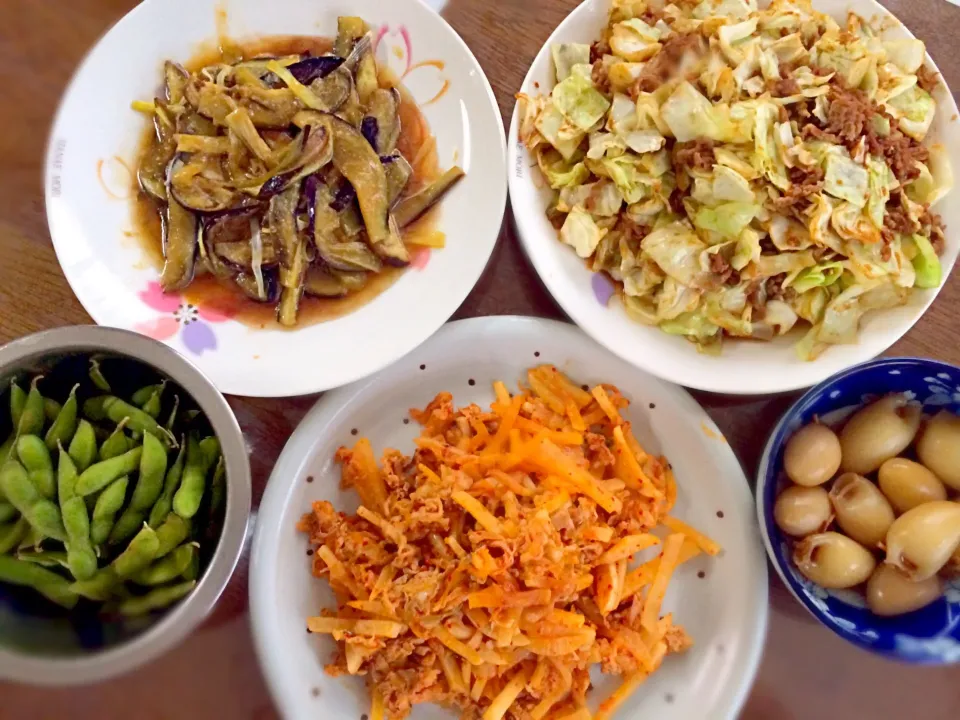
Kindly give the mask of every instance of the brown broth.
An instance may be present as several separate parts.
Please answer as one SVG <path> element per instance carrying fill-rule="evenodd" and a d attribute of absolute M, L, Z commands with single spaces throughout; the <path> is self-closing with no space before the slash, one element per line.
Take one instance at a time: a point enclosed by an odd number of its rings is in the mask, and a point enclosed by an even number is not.
<path fill-rule="evenodd" d="M 401 129 L 397 148 L 410 163 L 414 171 L 403 197 L 416 193 L 439 176 L 440 172 L 435 140 L 419 107 L 397 80 L 381 71 L 380 82 L 382 87 L 397 87 L 402 95 L 399 110 Z M 253 328 L 282 328 L 276 320 L 274 304 L 256 302 L 246 297 L 232 282 L 220 280 L 209 274 L 199 274 L 182 293 L 186 300 L 200 307 L 216 308 Z M 282 55 L 312 53 L 316 55 L 331 52 L 333 40 L 321 37 L 295 36 L 264 37 L 241 45 L 222 39 L 217 47 L 203 49 L 183 65 L 192 72 L 214 63 L 248 58 L 264 54 Z M 328 321 L 348 314 L 368 303 L 390 287 L 403 274 L 403 268 L 385 268 L 360 290 L 342 298 L 319 298 L 306 295 L 301 299 L 296 327 Z M 134 172 L 133 212 L 134 230 L 148 259 L 159 271 L 163 266 L 161 220 L 155 203 L 137 187 Z M 416 238 L 434 234 L 439 208 L 434 208 L 403 231 L 403 240 L 415 252 Z M 155 141 L 152 123 L 144 132 L 137 161 Z"/>

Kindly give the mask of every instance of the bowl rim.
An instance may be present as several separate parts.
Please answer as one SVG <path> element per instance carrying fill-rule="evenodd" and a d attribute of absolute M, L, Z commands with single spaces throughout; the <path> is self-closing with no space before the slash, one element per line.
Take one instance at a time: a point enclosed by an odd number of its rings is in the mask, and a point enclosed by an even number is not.
<path fill-rule="evenodd" d="M 132 639 L 109 649 L 79 654 L 75 657 L 45 657 L 0 647 L 0 677 L 16 682 L 45 686 L 68 686 L 102 681 L 128 672 L 162 655 L 180 642 L 202 622 L 218 600 L 232 575 L 244 547 L 249 523 L 252 493 L 250 464 L 242 430 L 227 401 L 210 380 L 189 360 L 164 344 L 130 331 L 89 325 L 65 327 L 43 331 L 14 341 L 0 348 L 0 374 L 40 358 L 60 353 L 104 352 L 128 357 L 151 367 L 173 380 L 189 393 L 207 417 L 221 445 L 228 476 L 224 522 L 214 555 L 193 592 L 167 612 L 147 630 Z"/>
<path fill-rule="evenodd" d="M 519 139 L 521 117 L 520 104 L 518 99 L 511 114 L 507 145 L 511 201 L 510 208 L 520 246 L 549 294 L 571 320 L 595 341 L 636 368 L 668 382 L 703 391 L 740 396 L 770 396 L 781 393 L 801 391 L 829 380 L 847 369 L 858 366 L 885 352 L 915 327 L 940 296 L 960 258 L 960 252 L 943 269 L 943 280 L 938 287 L 919 291 L 925 293 L 922 310 L 914 320 L 893 327 L 871 353 L 832 373 L 825 367 L 807 376 L 786 372 L 777 372 L 775 380 L 764 380 L 762 388 L 751 383 L 757 380 L 746 375 L 741 384 L 731 386 L 721 380 L 724 376 L 719 365 L 708 372 L 678 371 L 658 360 L 658 353 L 626 352 L 609 340 L 617 331 L 599 331 L 588 319 L 576 298 L 554 290 L 553 268 L 546 268 L 541 253 L 535 252 L 527 235 L 541 235 L 529 226 L 530 209 L 520 208 L 513 200 L 516 189 L 529 184 L 531 179 L 511 170 L 522 167 L 526 151 Z M 552 31 L 532 61 L 517 93 L 524 93 L 531 85 L 535 70 L 548 56 L 558 34 L 579 22 L 598 5 L 609 7 L 614 0 L 582 0 Z M 943 89 L 937 97 L 937 114 L 958 112 L 957 101 L 942 72 L 924 43 L 924 65 L 932 69 L 940 76 Z M 908 38 L 917 39 L 916 35 L 896 14 L 876 0 L 859 0 L 870 4 L 874 16 L 894 19 L 897 24 L 896 29 Z M 957 167 L 959 155 L 950 158 L 952 166 Z M 555 251 L 563 249 L 557 235 Z M 812 366 L 818 361 L 814 360 L 806 364 Z M 630 325 L 643 326 L 630 320 Z M 690 352 L 697 352 L 691 345 Z"/>
<path fill-rule="evenodd" d="M 484 153 L 495 153 L 503 172 L 491 172 L 490 177 L 496 198 L 489 206 L 490 212 L 500 220 L 482 260 L 464 270 L 463 282 L 448 295 L 447 309 L 432 324 L 430 330 L 425 324 L 419 333 L 421 344 L 453 318 L 459 308 L 481 281 L 499 247 L 506 226 L 509 197 L 507 140 L 503 113 L 488 74 L 471 48 L 447 19 L 423 0 L 404 0 L 433 16 L 445 27 L 451 41 L 456 45 L 471 76 L 475 75 L 481 80 L 484 109 L 491 112 L 490 120 L 497 143 L 483 148 Z M 65 241 L 64 233 L 57 230 L 51 212 L 52 205 L 60 199 L 52 193 L 53 179 L 57 174 L 57 131 L 64 122 L 67 104 L 78 81 L 107 37 L 115 33 L 131 34 L 126 28 L 155 6 L 161 4 L 160 0 L 142 0 L 104 30 L 79 61 L 64 87 L 47 133 L 43 161 L 43 201 L 47 227 L 59 265 L 63 268 L 61 253 Z M 384 369 L 416 349 L 412 344 L 401 351 L 380 352 L 379 361 L 366 368 L 345 370 L 333 381 L 307 380 L 279 389 L 233 381 L 216 385 L 222 392 L 247 397 L 282 398 L 325 392 L 363 379 Z M 88 292 L 78 292 L 77 274 L 62 271 L 74 296 L 88 314 L 98 325 L 111 326 L 100 304 L 93 303 Z M 354 316 L 382 298 L 385 290 L 365 304 L 340 316 L 338 320 Z M 239 39 L 260 38 L 278 33 L 253 32 L 236 34 Z M 295 329 L 291 332 L 301 332 L 324 326 L 329 320 Z M 468 141 L 476 133 L 467 122 Z M 479 120 L 473 116 L 471 121 L 475 126 Z M 211 8 L 223 4 L 210 2 Z M 466 232 L 467 236 L 476 236 L 476 232 Z M 423 296 L 428 297 L 427 289 L 424 285 Z M 406 271 L 416 270 L 411 264 Z M 476 145 L 478 138 L 473 137 L 472 142 Z M 307 35 L 319 34 L 303 31 Z M 488 122 L 485 117 L 478 122 Z"/>
<path fill-rule="evenodd" d="M 944 361 L 916 356 L 901 356 L 897 357 L 880 357 L 848 368 L 831 376 L 808 390 L 785 410 L 768 436 L 757 470 L 755 492 L 757 520 L 768 559 L 782 582 L 793 597 L 822 625 L 844 640 L 860 648 L 882 657 L 916 665 L 944 665 L 960 663 L 941 663 L 929 657 L 917 660 L 907 660 L 894 650 L 871 645 L 853 633 L 847 633 L 832 623 L 825 621 L 822 613 L 805 594 L 797 591 L 796 582 L 786 570 L 775 552 L 771 535 L 772 507 L 768 521 L 767 504 L 764 500 L 768 484 L 776 482 L 776 478 L 770 476 L 773 470 L 772 459 L 776 448 L 784 444 L 786 428 L 791 417 L 803 413 L 827 388 L 862 372 L 881 367 L 893 369 L 919 366 L 931 369 L 934 373 L 939 369 L 960 373 L 960 367 Z"/>

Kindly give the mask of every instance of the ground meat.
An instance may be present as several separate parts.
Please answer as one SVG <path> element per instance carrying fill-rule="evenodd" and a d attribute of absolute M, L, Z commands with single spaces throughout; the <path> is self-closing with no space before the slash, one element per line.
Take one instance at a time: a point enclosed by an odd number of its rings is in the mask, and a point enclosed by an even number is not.
<path fill-rule="evenodd" d="M 666 40 L 660 50 L 652 59 L 647 62 L 632 89 L 631 94 L 635 99 L 642 92 L 653 92 L 677 72 L 681 59 L 688 50 L 702 51 L 704 44 L 703 39 L 698 33 L 674 33 Z"/>
<path fill-rule="evenodd" d="M 803 210 L 809 205 L 811 197 L 819 192 L 823 186 L 824 171 L 818 166 L 807 168 L 796 166 L 788 170 L 788 177 L 792 184 L 780 197 L 772 201 L 774 208 L 780 211 L 785 211 L 790 209 Z"/>
<path fill-rule="evenodd" d="M 669 204 L 672 211 L 677 215 L 684 216 L 686 212 L 683 202 L 684 199 L 687 195 L 679 187 L 674 189 L 669 198 Z"/>
<path fill-rule="evenodd" d="M 802 137 L 806 140 L 821 140 L 836 144 L 842 144 L 839 137 L 818 127 L 812 123 L 808 123 L 802 127 Z"/>
<path fill-rule="evenodd" d="M 720 252 L 709 254 L 710 271 L 717 276 L 720 282 L 726 285 L 730 283 L 732 276 L 737 274 L 726 259 Z"/>
<path fill-rule="evenodd" d="M 766 286 L 764 281 L 754 281 L 748 287 L 746 293 L 746 301 L 754 309 L 753 320 L 762 320 L 765 312 L 765 306 L 767 298 L 766 291 Z"/>
<path fill-rule="evenodd" d="M 778 97 L 786 97 L 800 93 L 800 88 L 795 79 L 786 74 L 784 78 L 768 81 L 768 87 L 773 96 Z"/>
<path fill-rule="evenodd" d="M 884 221 L 884 227 L 894 234 L 910 234 L 919 229 L 918 225 L 911 219 L 902 204 L 899 193 L 895 191 L 892 195 L 885 208 Z"/>
<path fill-rule="evenodd" d="M 607 68 L 602 59 L 593 62 L 592 69 L 591 78 L 594 85 L 599 92 L 610 95 L 610 83 Z"/>
<path fill-rule="evenodd" d="M 883 157 L 898 180 L 904 184 L 916 178 L 920 171 L 916 166 L 917 162 L 924 163 L 929 159 L 929 151 L 927 147 L 908 137 L 897 129 L 892 129 L 890 134 L 886 137 L 868 136 L 868 148 L 871 153 L 879 155 Z M 895 128 L 895 121 L 891 121 L 891 125 Z"/>
<path fill-rule="evenodd" d="M 598 40 L 591 45 L 590 50 L 590 62 L 594 63 L 602 59 L 604 55 L 609 53 L 610 48 L 607 42 L 603 40 Z"/>
<path fill-rule="evenodd" d="M 765 285 L 765 290 L 768 300 L 783 300 L 784 296 L 783 282 L 786 280 L 786 273 L 767 278 Z"/>
<path fill-rule="evenodd" d="M 918 84 L 921 88 L 929 93 L 933 93 L 939 84 L 939 74 L 923 65 L 916 72 Z"/>
<path fill-rule="evenodd" d="M 777 105 L 778 115 L 778 120 L 782 123 L 786 123 L 790 121 L 789 113 L 785 106 L 781 105 Z"/>
<path fill-rule="evenodd" d="M 693 169 L 705 171 L 710 171 L 715 164 L 714 147 L 714 141 L 704 138 L 698 138 L 692 141 L 675 143 L 671 151 L 672 161 L 675 172 L 679 173 L 684 170 Z"/>
<path fill-rule="evenodd" d="M 925 205 L 923 214 L 921 215 L 920 222 L 922 230 L 928 232 L 930 241 L 933 248 L 938 256 L 942 255 L 945 247 L 945 225 L 940 215 L 931 212 L 929 206 Z"/>

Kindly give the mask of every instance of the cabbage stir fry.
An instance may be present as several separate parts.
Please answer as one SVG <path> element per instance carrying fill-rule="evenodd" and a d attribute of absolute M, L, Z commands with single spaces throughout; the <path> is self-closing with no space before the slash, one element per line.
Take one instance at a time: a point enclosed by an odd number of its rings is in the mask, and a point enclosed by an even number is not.
<path fill-rule="evenodd" d="M 814 359 L 831 344 L 855 342 L 864 312 L 905 304 L 912 290 L 940 285 L 944 226 L 931 209 L 952 188 L 952 173 L 942 149 L 922 144 L 934 118 L 936 74 L 924 67 L 924 44 L 918 40 L 886 40 L 863 19 L 851 13 L 845 26 L 814 10 L 808 0 L 776 0 L 762 12 L 754 0 L 708 0 L 667 4 L 653 0 L 615 0 L 608 25 L 595 45 L 565 44 L 551 48 L 558 82 L 549 95 L 521 96 L 521 137 L 556 196 L 547 213 L 564 241 L 596 271 L 604 271 L 621 285 L 624 305 L 632 318 L 690 340 L 702 351 L 718 352 L 724 336 L 769 340 L 798 326 L 807 330 L 797 349 L 803 359 Z"/>
<path fill-rule="evenodd" d="M 181 291 L 202 271 L 233 284 L 254 301 L 276 304 L 279 323 L 295 326 L 302 294 L 339 298 L 360 289 L 385 266 L 404 266 L 410 261 L 401 231 L 437 202 L 464 173 L 456 166 L 415 194 L 407 192 L 414 169 L 396 147 L 401 130 L 399 89 L 381 86 L 366 23 L 359 18 L 340 17 L 333 54 L 318 56 L 255 57 L 230 64 L 221 62 L 190 73 L 172 61 L 165 64 L 165 97 L 134 105 L 154 116 L 155 138 L 139 162 L 138 179 L 142 190 L 155 200 L 163 221 L 163 268 L 160 282 L 165 291 Z"/>

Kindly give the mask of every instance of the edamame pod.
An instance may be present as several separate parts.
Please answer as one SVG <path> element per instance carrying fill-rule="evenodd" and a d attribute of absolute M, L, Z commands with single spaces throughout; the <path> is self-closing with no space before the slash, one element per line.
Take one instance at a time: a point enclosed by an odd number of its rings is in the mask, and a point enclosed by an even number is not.
<path fill-rule="evenodd" d="M 154 559 L 159 559 L 165 556 L 186 540 L 190 532 L 190 522 L 185 520 L 175 513 L 171 513 L 160 527 L 155 531 L 159 541 L 159 546 Z"/>
<path fill-rule="evenodd" d="M 109 544 L 114 545 L 122 543 L 134 535 L 143 523 L 147 513 L 152 507 L 163 488 L 167 462 L 166 450 L 160 441 L 151 434 L 143 434 L 143 451 L 141 455 L 139 476 L 128 506 L 115 525 L 109 537 Z"/>
<path fill-rule="evenodd" d="M 64 551 L 57 551 L 17 550 L 16 559 L 49 568 L 68 568 L 67 553 Z"/>
<path fill-rule="evenodd" d="M 69 586 L 71 591 L 87 599 L 99 602 L 107 601 L 113 594 L 120 582 L 119 578 L 113 568 L 108 566 L 96 572 L 93 577 L 87 580 L 74 582 Z"/>
<path fill-rule="evenodd" d="M 0 559 L 0 581 L 32 588 L 53 602 L 67 609 L 71 609 L 76 605 L 78 598 L 77 594 L 70 589 L 70 583 L 65 579 L 57 574 L 37 565 L 8 556 L 2 555 Z"/>
<path fill-rule="evenodd" d="M 219 514 L 224 504 L 226 496 L 226 488 L 225 461 L 222 455 L 218 459 L 211 483 L 210 517 L 213 519 Z"/>
<path fill-rule="evenodd" d="M 125 550 L 112 562 L 111 566 L 120 578 L 127 578 L 146 568 L 156 559 L 160 544 L 156 531 L 145 525 L 131 541 Z"/>
<path fill-rule="evenodd" d="M 84 419 L 80 419 L 75 433 L 68 446 L 68 453 L 76 468 L 78 473 L 82 473 L 96 460 L 97 448 L 95 431 L 91 423 Z"/>
<path fill-rule="evenodd" d="M 90 420 L 97 422 L 104 421 L 107 417 L 105 408 L 106 402 L 114 397 L 110 395 L 102 395 L 89 398 L 84 402 L 82 407 L 83 415 Z"/>
<path fill-rule="evenodd" d="M 12 428 L 16 429 L 19 425 L 20 421 L 26 402 L 27 394 L 15 381 L 11 380 L 10 387 L 10 413 L 12 424 Z"/>
<path fill-rule="evenodd" d="M 125 433 L 126 421 L 122 421 L 117 426 L 111 435 L 104 441 L 99 450 L 99 460 L 107 460 L 116 457 L 125 453 L 131 449 L 132 443 Z"/>
<path fill-rule="evenodd" d="M 12 432 L 9 436 L 0 446 L 0 465 L 7 461 L 12 454 L 14 449 L 16 438 L 16 433 Z M 2 497 L 1 493 L 0 497 Z"/>
<path fill-rule="evenodd" d="M 17 547 L 26 535 L 30 528 L 29 523 L 22 517 L 15 522 L 4 526 L 0 526 L 0 555 L 7 554 Z"/>
<path fill-rule="evenodd" d="M 175 394 L 173 405 L 165 425 L 166 430 L 172 434 L 174 424 L 175 424 L 179 408 L 180 400 L 179 396 Z"/>
<path fill-rule="evenodd" d="M 18 512 L 14 506 L 8 502 L 0 501 L 0 525 L 5 524 L 13 520 L 18 514 Z"/>
<path fill-rule="evenodd" d="M 196 585 L 196 580 L 169 586 L 156 588 L 145 595 L 137 597 L 132 597 L 120 603 L 118 609 L 121 614 L 128 616 L 137 616 L 164 609 L 181 599 L 191 592 Z"/>
<path fill-rule="evenodd" d="M 18 552 L 28 548 L 39 549 L 44 538 L 37 530 L 28 524 L 28 530 L 21 539 L 18 545 Z"/>
<path fill-rule="evenodd" d="M 181 480 L 185 458 L 187 443 L 186 439 L 181 439 L 180 447 L 174 463 L 166 473 L 164 486 L 149 515 L 148 524 L 156 530 L 166 519 L 172 509 L 173 496 L 179 486 Z"/>
<path fill-rule="evenodd" d="M 59 443 L 69 443 L 76 431 L 78 422 L 78 405 L 76 394 L 79 385 L 74 385 L 66 401 L 60 410 L 45 436 L 45 443 L 51 452 L 55 450 Z"/>
<path fill-rule="evenodd" d="M 161 427 L 154 418 L 142 410 L 129 404 L 119 398 L 111 397 L 104 402 L 104 408 L 107 418 L 118 423 L 126 419 L 128 428 L 135 432 L 151 434 L 163 441 L 168 445 L 174 444 L 172 438 L 165 428 Z"/>
<path fill-rule="evenodd" d="M 199 576 L 200 563 L 199 548 L 197 552 L 193 553 L 190 564 L 184 572 L 183 575 L 184 580 L 197 580 Z"/>
<path fill-rule="evenodd" d="M 187 456 L 180 487 L 174 496 L 173 508 L 176 513 L 185 519 L 190 519 L 195 515 L 201 503 L 206 482 L 206 476 L 215 459 L 210 442 L 205 446 L 192 435 L 188 440 Z M 211 439 L 207 438 L 204 442 Z"/>
<path fill-rule="evenodd" d="M 80 581 L 89 579 L 97 572 L 97 559 L 91 543 L 89 518 L 85 502 L 82 497 L 74 496 L 62 505 L 62 517 L 67 536 L 67 556 L 68 568 L 76 580 Z"/>
<path fill-rule="evenodd" d="M 44 399 L 37 386 L 42 376 L 38 376 L 33 379 L 16 427 L 18 436 L 29 434 L 38 434 L 42 431 L 44 422 Z"/>
<path fill-rule="evenodd" d="M 188 571 L 193 558 L 198 551 L 197 544 L 189 543 L 178 547 L 165 557 L 155 562 L 135 575 L 131 579 L 139 585 L 150 586 L 162 585 L 175 579 Z"/>
<path fill-rule="evenodd" d="M 94 545 L 102 545 L 108 538 L 114 524 L 115 517 L 122 507 L 125 499 L 128 482 L 128 476 L 122 476 L 109 485 L 98 497 L 93 511 L 91 525 L 91 540 Z"/>
<path fill-rule="evenodd" d="M 43 398 L 43 409 L 45 422 L 52 424 L 56 419 L 62 409 L 62 404 L 51 398 Z"/>
<path fill-rule="evenodd" d="M 57 467 L 57 496 L 62 511 L 65 503 L 75 496 L 75 487 L 78 474 L 76 466 L 67 451 L 59 443 L 58 450 L 59 457 Z"/>
<path fill-rule="evenodd" d="M 91 466 L 79 475 L 75 488 L 77 495 L 85 496 L 99 491 L 122 476 L 131 474 L 138 469 L 142 451 L 142 447 L 136 447 L 121 455 L 102 461 Z"/>
<path fill-rule="evenodd" d="M 131 403 L 137 407 L 141 407 L 154 395 L 156 391 L 162 387 L 161 383 L 143 386 L 131 395 Z"/>
<path fill-rule="evenodd" d="M 88 374 L 91 381 L 99 390 L 105 393 L 112 393 L 111 387 L 102 372 L 98 358 L 92 357 L 89 362 L 89 370 Z"/>
<path fill-rule="evenodd" d="M 42 439 L 35 435 L 23 435 L 17 439 L 17 454 L 21 463 L 28 473 L 30 480 L 42 496 L 48 499 L 54 498 L 56 493 L 56 480 L 51 455 Z"/>
<path fill-rule="evenodd" d="M 59 510 L 53 502 L 42 497 L 32 482 L 24 467 L 19 462 L 9 461 L 0 469 L 0 482 L 9 501 L 41 536 L 63 541 L 66 537 Z"/>

